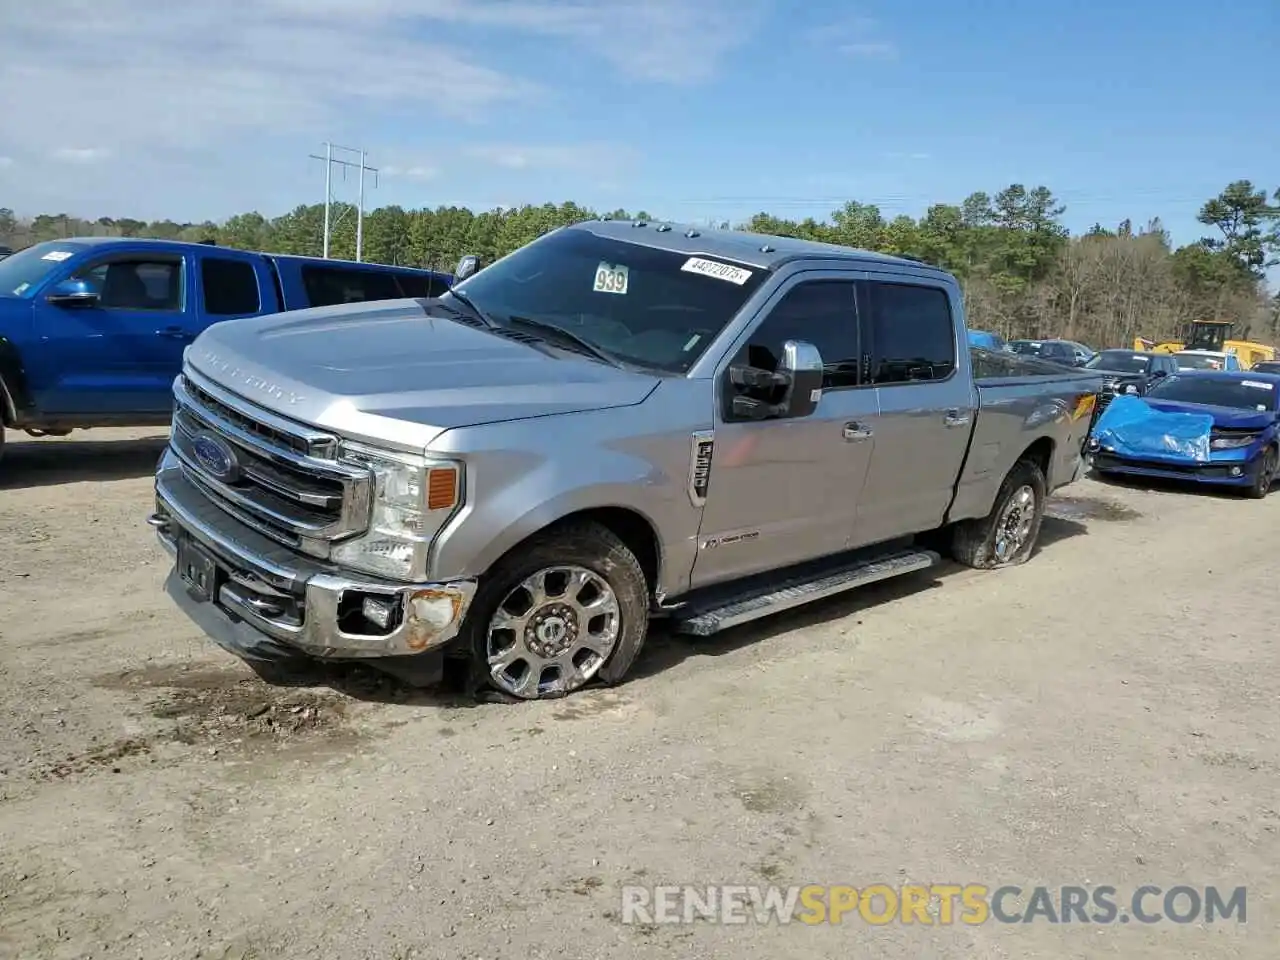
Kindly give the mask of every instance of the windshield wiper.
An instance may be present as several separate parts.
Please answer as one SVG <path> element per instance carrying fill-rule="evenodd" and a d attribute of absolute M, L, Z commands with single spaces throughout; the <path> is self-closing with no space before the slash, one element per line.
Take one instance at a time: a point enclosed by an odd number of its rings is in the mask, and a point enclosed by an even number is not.
<path fill-rule="evenodd" d="M 626 365 L 610 352 L 585 339 L 568 329 L 546 321 L 520 316 L 512 315 L 507 318 L 511 323 L 552 334 L 556 337 L 605 362 L 618 367 L 622 367 Z"/>
<path fill-rule="evenodd" d="M 435 298 L 444 308 L 456 313 L 463 313 L 481 321 L 488 327 L 496 327 L 497 325 L 487 314 L 475 305 L 468 295 L 456 289 L 451 289 L 447 292 L 467 309 L 461 311 L 455 310 L 439 298 Z"/>

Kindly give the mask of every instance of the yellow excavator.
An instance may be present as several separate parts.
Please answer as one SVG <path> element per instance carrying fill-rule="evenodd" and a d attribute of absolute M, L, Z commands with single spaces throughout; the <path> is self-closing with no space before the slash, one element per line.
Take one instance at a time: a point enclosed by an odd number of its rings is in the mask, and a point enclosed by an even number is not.
<path fill-rule="evenodd" d="M 1168 354 L 1176 353 L 1184 350 L 1202 350 L 1235 354 L 1243 369 L 1249 369 L 1259 362 L 1276 360 L 1276 347 L 1254 341 L 1231 339 L 1230 334 L 1234 326 L 1233 321 L 1217 320 L 1191 321 L 1188 337 L 1183 341 L 1170 341 L 1158 342 L 1142 337 L 1135 338 L 1134 351 L 1146 351 Z"/>

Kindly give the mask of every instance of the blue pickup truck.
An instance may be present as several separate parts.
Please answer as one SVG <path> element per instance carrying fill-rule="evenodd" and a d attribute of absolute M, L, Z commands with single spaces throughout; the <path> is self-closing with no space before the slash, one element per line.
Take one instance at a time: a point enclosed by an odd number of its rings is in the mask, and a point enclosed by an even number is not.
<path fill-rule="evenodd" d="M 172 381 L 181 369 L 184 348 L 209 325 L 223 320 L 359 301 L 440 296 L 452 282 L 451 275 L 404 267 L 249 252 L 198 243 L 116 238 L 82 238 L 42 242 L 0 259 L 0 454 L 6 426 L 35 435 L 65 435 L 74 428 L 167 425 L 172 417 Z"/>

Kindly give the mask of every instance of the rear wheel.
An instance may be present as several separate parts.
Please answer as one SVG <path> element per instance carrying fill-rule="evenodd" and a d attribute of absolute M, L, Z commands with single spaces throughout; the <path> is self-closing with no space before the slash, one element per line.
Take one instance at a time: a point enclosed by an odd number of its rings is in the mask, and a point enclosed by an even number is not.
<path fill-rule="evenodd" d="M 645 575 L 632 551 L 608 528 L 593 522 L 574 522 L 548 530 L 500 561 L 478 591 L 467 629 L 476 677 L 509 699 L 530 700 L 562 697 L 596 680 L 613 685 L 623 680 L 641 649 L 648 629 L 649 593 Z"/>
<path fill-rule="evenodd" d="M 1247 491 L 1249 497 L 1255 499 L 1262 499 L 1267 496 L 1276 478 L 1277 469 L 1280 464 L 1280 457 L 1275 446 L 1266 448 L 1262 462 L 1252 484 Z"/>
<path fill-rule="evenodd" d="M 976 569 L 990 569 L 1017 565 L 1025 562 L 1033 552 L 1041 528 L 1046 497 L 1046 482 L 1040 467 L 1031 460 L 1022 460 L 1015 465 L 1002 484 L 991 512 L 983 518 L 958 522 L 955 526 L 952 539 L 952 555 L 959 562 Z"/>

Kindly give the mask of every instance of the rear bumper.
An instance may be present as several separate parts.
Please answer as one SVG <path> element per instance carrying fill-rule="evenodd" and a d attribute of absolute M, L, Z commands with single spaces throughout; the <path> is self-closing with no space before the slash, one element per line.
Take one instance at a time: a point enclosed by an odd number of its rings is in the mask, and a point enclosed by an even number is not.
<path fill-rule="evenodd" d="M 177 606 L 214 641 L 249 660 L 277 660 L 301 654 L 329 660 L 369 659 L 411 656 L 439 650 L 458 636 L 477 587 L 475 580 L 409 584 L 354 575 L 291 551 L 239 523 L 214 505 L 185 477 L 176 458 L 167 448 L 156 473 L 156 512 L 148 519 L 165 550 L 176 559 L 164 587 Z M 362 617 L 364 600 L 371 599 L 391 613 L 384 628 Z M 209 574 L 199 586 L 181 575 L 193 557 Z"/>

